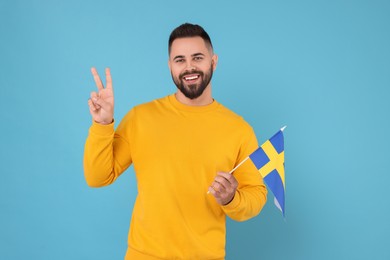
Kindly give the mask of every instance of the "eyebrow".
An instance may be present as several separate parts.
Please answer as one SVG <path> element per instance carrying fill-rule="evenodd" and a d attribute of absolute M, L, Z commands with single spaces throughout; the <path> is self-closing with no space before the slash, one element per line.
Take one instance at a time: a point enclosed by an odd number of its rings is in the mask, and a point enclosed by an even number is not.
<path fill-rule="evenodd" d="M 183 59 L 184 57 L 184 55 L 178 55 L 174 57 L 173 60 L 179 59 Z"/>
<path fill-rule="evenodd" d="M 206 56 L 202 53 L 196 53 L 191 55 L 192 57 L 199 56 Z"/>
<path fill-rule="evenodd" d="M 205 54 L 201 53 L 195 53 L 190 56 L 192 57 L 201 56 L 205 56 Z M 186 57 L 183 55 L 178 55 L 174 57 L 173 60 L 180 59 L 182 59 Z"/>

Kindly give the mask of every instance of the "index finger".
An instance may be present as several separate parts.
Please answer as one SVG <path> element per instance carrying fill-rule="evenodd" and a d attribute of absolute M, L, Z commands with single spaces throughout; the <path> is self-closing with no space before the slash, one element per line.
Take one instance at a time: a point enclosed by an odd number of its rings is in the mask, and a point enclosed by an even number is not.
<path fill-rule="evenodd" d="M 112 79 L 110 71 L 109 67 L 108 69 L 107 67 L 105 71 L 106 73 L 106 88 L 108 89 L 112 89 Z"/>
<path fill-rule="evenodd" d="M 104 88 L 103 84 L 97 72 L 96 68 L 92 67 L 91 70 L 94 80 L 98 89 L 99 90 L 105 89 Z"/>

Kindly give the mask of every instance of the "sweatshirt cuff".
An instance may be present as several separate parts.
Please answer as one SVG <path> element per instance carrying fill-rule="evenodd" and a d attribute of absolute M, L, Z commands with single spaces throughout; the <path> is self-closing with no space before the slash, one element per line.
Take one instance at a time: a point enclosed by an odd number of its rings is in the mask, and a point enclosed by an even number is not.
<path fill-rule="evenodd" d="M 235 195 L 232 201 L 226 205 L 222 206 L 222 207 L 225 212 L 229 212 L 234 210 L 239 206 L 241 198 L 240 200 L 240 194 L 237 190 L 235 194 Z"/>
<path fill-rule="evenodd" d="M 102 136 L 108 136 L 113 134 L 114 132 L 114 121 L 110 124 L 106 125 L 100 124 L 94 121 L 93 120 L 92 125 L 90 128 L 90 133 L 91 133 Z"/>

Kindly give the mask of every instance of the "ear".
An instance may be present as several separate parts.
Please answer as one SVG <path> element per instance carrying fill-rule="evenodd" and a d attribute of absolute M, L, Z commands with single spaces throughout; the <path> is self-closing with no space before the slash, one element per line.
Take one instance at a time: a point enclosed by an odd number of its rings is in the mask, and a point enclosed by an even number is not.
<path fill-rule="evenodd" d="M 169 58 L 168 60 L 168 67 L 171 72 L 171 62 Z"/>
<path fill-rule="evenodd" d="M 212 59 L 213 71 L 216 69 L 218 61 L 218 56 L 219 55 L 213 54 Z"/>

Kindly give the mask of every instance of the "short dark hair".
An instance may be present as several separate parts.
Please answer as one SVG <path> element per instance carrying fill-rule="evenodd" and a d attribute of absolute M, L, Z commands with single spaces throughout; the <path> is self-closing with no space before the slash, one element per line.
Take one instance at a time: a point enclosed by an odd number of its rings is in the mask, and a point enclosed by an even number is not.
<path fill-rule="evenodd" d="M 169 37 L 168 50 L 170 55 L 172 43 L 176 39 L 181 38 L 194 37 L 198 36 L 202 38 L 205 42 L 207 46 L 208 45 L 213 49 L 212 43 L 210 38 L 206 31 L 200 26 L 196 24 L 184 23 L 173 30 Z"/>

